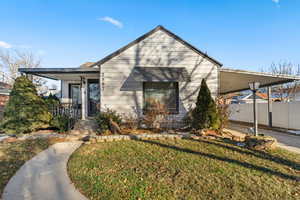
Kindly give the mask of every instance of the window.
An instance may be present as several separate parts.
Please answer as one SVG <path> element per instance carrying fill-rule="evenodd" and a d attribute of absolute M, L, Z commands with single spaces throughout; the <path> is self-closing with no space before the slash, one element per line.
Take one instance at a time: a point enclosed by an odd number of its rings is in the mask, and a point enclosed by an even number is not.
<path fill-rule="evenodd" d="M 73 104 L 81 104 L 81 93 L 80 84 L 69 84 L 69 97 L 71 100 Z"/>
<path fill-rule="evenodd" d="M 166 107 L 171 114 L 176 114 L 178 113 L 179 101 L 178 87 L 178 83 L 176 82 L 144 82 L 143 86 L 144 98 L 144 110 L 152 109 L 150 103 L 154 101 L 158 102 Z"/>

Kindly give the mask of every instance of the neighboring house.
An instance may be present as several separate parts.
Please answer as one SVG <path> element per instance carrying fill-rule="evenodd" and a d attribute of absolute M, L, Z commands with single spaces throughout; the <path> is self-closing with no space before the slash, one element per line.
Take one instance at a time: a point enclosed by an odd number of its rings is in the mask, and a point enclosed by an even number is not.
<path fill-rule="evenodd" d="M 300 91 L 298 91 L 298 92 L 294 94 L 294 96 L 292 100 L 295 101 L 300 101 Z"/>
<path fill-rule="evenodd" d="M 298 84 L 298 86 L 294 88 L 291 97 L 292 95 L 291 101 L 300 101 L 300 87 Z"/>
<path fill-rule="evenodd" d="M 253 95 L 251 91 L 250 93 L 249 93 L 242 95 L 243 94 L 232 95 L 232 97 L 230 99 L 230 104 L 240 104 L 249 103 L 253 103 Z M 256 95 L 256 102 L 259 103 L 268 103 L 268 97 L 267 93 L 257 92 Z M 280 98 L 277 98 L 273 93 L 270 99 L 274 102 L 279 102 L 280 100 Z"/>
<path fill-rule="evenodd" d="M 249 89 L 249 82 L 256 81 L 260 81 L 262 86 L 264 86 L 291 81 L 295 79 L 288 76 L 273 75 L 240 70 L 226 69 L 221 69 L 221 64 L 217 61 L 193 46 L 163 27 L 159 26 L 125 46 L 113 53 L 96 62 L 85 63 L 78 68 L 41 68 L 19 69 L 20 72 L 58 80 L 61 80 L 61 101 L 67 103 L 75 103 L 80 105 L 82 112 L 82 119 L 93 115 L 100 110 L 108 108 L 115 110 L 119 113 L 142 115 L 149 101 L 154 100 L 158 101 L 166 106 L 171 114 L 177 119 L 181 120 L 190 108 L 195 104 L 202 79 L 206 79 L 207 84 L 214 98 L 220 94 L 224 94 Z"/>
<path fill-rule="evenodd" d="M 1 107 L 5 106 L 5 105 L 9 99 L 9 96 L 12 86 L 6 83 L 0 82 L 0 105 Z"/>
<path fill-rule="evenodd" d="M 249 103 L 253 103 L 253 94 L 251 93 L 240 97 L 237 102 L 239 103 L 237 104 Z M 259 103 L 268 103 L 268 97 L 266 93 L 262 93 L 258 92 L 256 94 L 256 102 Z"/>
<path fill-rule="evenodd" d="M 2 114 L 4 110 L 4 108 L 9 99 L 10 92 L 12 87 L 11 85 L 3 82 L 0 82 L 0 119 L 2 116 Z"/>

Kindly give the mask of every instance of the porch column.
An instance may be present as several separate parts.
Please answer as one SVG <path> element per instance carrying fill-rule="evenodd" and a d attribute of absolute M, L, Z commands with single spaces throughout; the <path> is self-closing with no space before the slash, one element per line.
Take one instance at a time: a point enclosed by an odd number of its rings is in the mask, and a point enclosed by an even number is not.
<path fill-rule="evenodd" d="M 267 88 L 268 102 L 268 123 L 269 127 L 272 127 L 272 101 L 271 94 L 272 96 L 271 87 L 269 87 Z"/>
<path fill-rule="evenodd" d="M 85 120 L 86 116 L 86 108 L 85 110 L 86 106 L 85 106 L 86 104 L 86 86 L 85 88 L 86 84 L 85 83 L 86 81 L 84 77 L 81 77 L 81 116 L 82 114 L 81 119 L 84 120 Z"/>

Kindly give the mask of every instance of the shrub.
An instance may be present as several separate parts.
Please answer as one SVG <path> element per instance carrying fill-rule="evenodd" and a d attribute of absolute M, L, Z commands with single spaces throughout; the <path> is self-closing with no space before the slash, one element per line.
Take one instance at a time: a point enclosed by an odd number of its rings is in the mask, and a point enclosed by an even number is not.
<path fill-rule="evenodd" d="M 51 113 L 49 112 L 44 100 L 39 96 L 37 95 L 37 91 L 35 86 L 26 76 L 21 76 L 16 79 L 11 92 L 9 100 L 5 108 L 4 117 L 1 128 L 7 133 L 13 134 L 26 133 L 42 128 L 47 128 L 51 119 Z"/>
<path fill-rule="evenodd" d="M 140 121 L 137 117 L 130 114 L 126 114 L 128 115 L 123 115 L 122 117 L 123 121 L 122 125 L 125 127 L 129 129 L 133 129 L 134 130 L 138 128 L 139 127 L 139 123 Z"/>
<path fill-rule="evenodd" d="M 155 100 L 150 100 L 146 103 L 147 105 L 147 106 L 144 112 L 143 122 L 147 127 L 148 128 L 161 128 L 161 123 L 165 120 L 169 113 L 165 105 Z"/>
<path fill-rule="evenodd" d="M 120 114 L 119 114 L 115 111 L 110 109 L 106 109 L 106 111 L 99 112 L 96 116 L 96 120 L 99 126 L 100 132 L 102 133 L 106 131 L 110 130 L 110 128 L 109 124 L 110 124 L 109 120 L 111 119 L 119 125 L 122 123 L 122 118 Z"/>
<path fill-rule="evenodd" d="M 56 129 L 60 132 L 64 132 L 68 131 L 68 126 L 70 122 L 73 119 L 71 118 L 67 115 L 58 115 L 53 117 L 50 123 L 51 127 Z"/>
<path fill-rule="evenodd" d="M 222 96 L 221 95 L 218 99 L 217 109 L 220 121 L 219 131 L 221 131 L 228 125 L 229 119 L 230 114 L 229 105 L 226 100 L 226 97 Z"/>
<path fill-rule="evenodd" d="M 192 118 L 191 122 L 192 128 L 197 129 L 195 130 L 203 129 L 207 128 L 218 129 L 220 125 L 220 121 L 215 102 L 211 96 L 210 90 L 207 86 L 205 79 L 203 79 L 201 83 L 201 85 L 199 93 L 197 99 L 196 105 L 191 114 Z"/>

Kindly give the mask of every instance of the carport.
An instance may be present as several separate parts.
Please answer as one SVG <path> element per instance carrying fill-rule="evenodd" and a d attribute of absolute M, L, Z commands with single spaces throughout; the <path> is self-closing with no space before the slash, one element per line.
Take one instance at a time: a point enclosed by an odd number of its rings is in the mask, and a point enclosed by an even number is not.
<path fill-rule="evenodd" d="M 220 88 L 219 93 L 222 95 L 241 91 L 250 90 L 249 83 L 258 82 L 260 83 L 260 88 L 266 87 L 268 92 L 267 91 L 268 97 L 268 116 L 269 126 L 272 127 L 272 111 L 271 90 L 271 86 L 287 83 L 300 80 L 299 76 L 284 75 L 280 74 L 275 74 L 259 72 L 254 72 L 250 71 L 240 70 L 225 68 L 220 68 Z"/>

